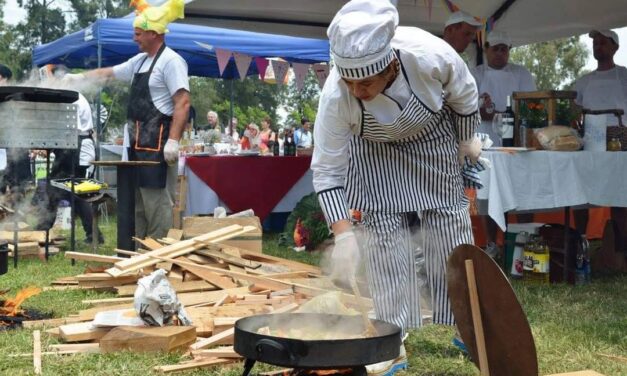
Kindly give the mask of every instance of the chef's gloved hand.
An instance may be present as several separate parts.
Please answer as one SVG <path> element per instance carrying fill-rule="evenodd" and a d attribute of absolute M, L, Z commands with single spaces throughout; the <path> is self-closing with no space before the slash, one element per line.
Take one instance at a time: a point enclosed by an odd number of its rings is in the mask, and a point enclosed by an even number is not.
<path fill-rule="evenodd" d="M 72 84 L 74 84 L 82 81 L 86 79 L 86 78 L 85 74 L 81 73 L 76 74 L 68 73 L 63 76 L 62 81 Z"/>
<path fill-rule="evenodd" d="M 473 137 L 465 141 L 461 141 L 459 145 L 458 156 L 459 163 L 463 166 L 465 162 L 465 157 L 469 158 L 472 164 L 476 164 L 478 159 L 481 154 L 482 143 L 475 135 Z"/>
<path fill-rule="evenodd" d="M 166 162 L 170 165 L 172 165 L 176 163 L 179 157 L 179 142 L 173 139 L 168 139 L 164 147 L 164 158 Z"/>
<path fill-rule="evenodd" d="M 356 273 L 361 261 L 361 257 L 357 240 L 355 234 L 351 229 L 335 236 L 335 243 L 331 257 L 331 279 L 335 282 L 347 287 L 351 287 L 351 282 L 355 280 Z"/>

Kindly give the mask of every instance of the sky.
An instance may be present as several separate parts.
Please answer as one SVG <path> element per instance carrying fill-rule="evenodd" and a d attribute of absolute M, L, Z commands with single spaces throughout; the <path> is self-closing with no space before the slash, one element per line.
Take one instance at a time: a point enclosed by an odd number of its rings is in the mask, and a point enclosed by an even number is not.
<path fill-rule="evenodd" d="M 22 8 L 18 6 L 16 0 L 6 0 L 6 4 L 4 10 L 4 22 L 11 24 L 16 24 L 25 17 L 26 13 Z M 614 29 L 617 33 L 621 42 L 621 46 L 615 56 L 615 63 L 623 66 L 627 66 L 627 27 L 618 29 Z M 590 53 L 585 69 L 592 70 L 596 69 L 596 62 L 592 56 L 592 40 L 586 35 L 582 35 L 580 38 L 587 46 L 590 52 Z"/>

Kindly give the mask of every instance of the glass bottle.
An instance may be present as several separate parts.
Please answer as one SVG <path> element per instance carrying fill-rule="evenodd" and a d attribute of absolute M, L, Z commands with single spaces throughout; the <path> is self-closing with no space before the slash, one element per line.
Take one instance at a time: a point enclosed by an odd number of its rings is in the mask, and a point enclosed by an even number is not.
<path fill-rule="evenodd" d="M 507 96 L 507 104 L 505 112 L 502 115 L 502 122 L 504 130 L 504 133 L 502 137 L 502 145 L 505 147 L 510 147 L 514 146 L 514 132 L 515 116 L 514 112 L 512 108 L 512 100 L 511 96 Z"/>
<path fill-rule="evenodd" d="M 622 146 L 621 142 L 618 138 L 614 137 L 608 142 L 607 147 L 607 151 L 620 151 L 622 150 Z"/>

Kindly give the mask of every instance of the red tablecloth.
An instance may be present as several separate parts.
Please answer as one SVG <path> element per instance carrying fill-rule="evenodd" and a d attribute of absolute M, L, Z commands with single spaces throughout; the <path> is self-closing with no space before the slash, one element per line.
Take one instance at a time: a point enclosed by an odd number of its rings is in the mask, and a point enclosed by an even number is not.
<path fill-rule="evenodd" d="M 284 157 L 256 156 L 213 156 L 203 157 L 186 157 L 186 164 L 193 172 L 197 176 L 208 185 L 229 208 L 234 212 L 240 211 L 252 208 L 262 222 L 265 218 L 309 168 L 311 161 L 311 156 Z"/>

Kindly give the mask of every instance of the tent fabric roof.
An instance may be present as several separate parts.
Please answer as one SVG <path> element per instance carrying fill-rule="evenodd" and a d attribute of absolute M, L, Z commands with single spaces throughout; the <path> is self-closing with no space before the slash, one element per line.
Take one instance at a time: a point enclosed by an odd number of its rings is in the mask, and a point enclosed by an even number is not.
<path fill-rule="evenodd" d="M 504 4 L 508 2 L 512 3 L 495 25 L 495 29 L 509 32 L 515 46 L 582 34 L 594 29 L 606 29 L 627 26 L 627 7 L 624 0 L 470 0 L 452 0 L 461 9 L 477 17 L 489 18 Z M 270 32 L 319 38 L 325 38 L 327 25 L 346 0 L 276 0 L 270 1 L 244 0 L 215 1 L 211 0 L 192 0 L 186 7 L 186 17 L 182 22 L 233 28 Z M 443 26 L 450 13 L 444 1 L 397 0 L 401 25 L 419 27 L 438 35 L 442 34 Z"/>
<path fill-rule="evenodd" d="M 329 41 L 322 40 L 207 27 L 174 23 L 169 25 L 170 32 L 166 35 L 166 44 L 180 54 L 187 62 L 190 75 L 211 77 L 234 78 L 240 77 L 232 58 L 221 77 L 220 75 L 215 52 L 200 45 L 199 43 L 236 52 L 247 54 L 254 57 L 280 57 L 290 62 L 312 63 L 329 61 Z M 98 47 L 100 43 L 102 54 L 102 67 L 112 66 L 125 61 L 139 52 L 138 47 L 133 41 L 132 17 L 113 19 L 100 19 L 87 28 L 41 46 L 36 47 L 33 52 L 33 63 L 37 66 L 48 64 L 64 64 L 71 68 L 98 68 Z M 256 64 L 252 63 L 247 75 L 257 74 Z"/>

